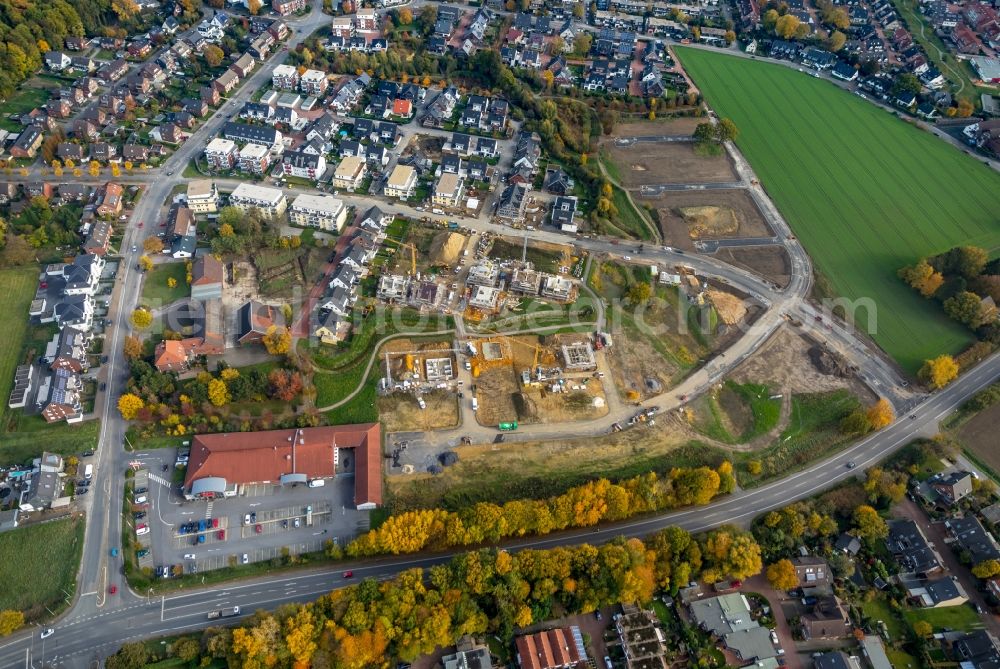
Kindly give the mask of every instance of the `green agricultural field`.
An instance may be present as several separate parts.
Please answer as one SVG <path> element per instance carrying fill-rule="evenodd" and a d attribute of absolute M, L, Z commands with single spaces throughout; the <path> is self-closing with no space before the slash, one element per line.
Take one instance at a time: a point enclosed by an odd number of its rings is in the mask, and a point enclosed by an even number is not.
<path fill-rule="evenodd" d="M 9 316 L 8 324 L 5 329 L 5 346 L 0 349 L 0 397 L 9 398 L 15 369 L 21 361 L 22 345 L 28 326 L 28 310 L 35 293 L 38 277 L 38 271 L 36 267 L 0 270 L 0 284 L 3 288 L 0 298 L 0 310 Z M 6 401 L 0 410 L 0 415 L 7 411 Z M 0 427 L 0 433 L 6 429 L 6 423 Z"/>
<path fill-rule="evenodd" d="M 979 245 L 995 253 L 1000 247 L 1000 176 L 960 151 L 823 80 L 804 75 L 791 68 L 682 47 L 677 50 L 688 71 L 718 115 L 732 118 L 741 131 L 738 143 L 768 191 L 834 290 L 848 299 L 872 298 L 877 306 L 877 319 L 860 310 L 856 314 L 862 324 L 867 321 L 876 341 L 904 367 L 915 371 L 925 359 L 944 352 L 957 353 L 970 342 L 971 334 L 946 318 L 938 307 L 923 300 L 896 277 L 896 270 L 922 256 L 963 244 Z"/>
<path fill-rule="evenodd" d="M 77 517 L 32 525 L 0 534 L 0 558 L 5 566 L 0 572 L 0 609 L 23 610 L 28 621 L 46 617 L 46 608 L 57 612 L 71 596 L 75 588 L 75 578 L 83 545 L 84 519 Z"/>

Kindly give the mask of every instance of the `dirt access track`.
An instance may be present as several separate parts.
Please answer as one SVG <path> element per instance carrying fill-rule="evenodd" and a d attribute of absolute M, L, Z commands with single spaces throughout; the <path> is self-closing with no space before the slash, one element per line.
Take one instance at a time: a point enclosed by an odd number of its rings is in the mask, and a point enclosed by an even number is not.
<path fill-rule="evenodd" d="M 734 232 L 717 234 L 702 234 L 699 239 L 713 239 L 759 237 L 770 237 L 773 233 L 753 200 L 745 190 L 739 190 L 693 191 L 668 191 L 658 198 L 643 198 L 641 202 L 654 207 L 658 212 L 661 231 L 664 237 L 664 241 L 673 246 L 688 250 L 694 249 L 694 241 L 691 237 L 691 226 L 681 213 L 682 209 L 692 207 L 717 207 L 730 210 L 734 213 L 739 228 Z"/>
<path fill-rule="evenodd" d="M 702 156 L 695 154 L 694 143 L 673 143 L 659 142 L 637 143 L 626 146 L 617 146 L 612 139 L 603 143 L 602 150 L 606 151 L 621 177 L 621 185 L 629 189 L 637 188 L 643 185 L 714 183 L 735 182 L 739 179 L 725 151 L 717 156 Z"/>

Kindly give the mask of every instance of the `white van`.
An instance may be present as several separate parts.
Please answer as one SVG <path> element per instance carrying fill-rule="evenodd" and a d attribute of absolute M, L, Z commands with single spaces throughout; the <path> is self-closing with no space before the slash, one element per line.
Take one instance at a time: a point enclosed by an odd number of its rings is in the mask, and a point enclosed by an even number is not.
<path fill-rule="evenodd" d="M 316 488 L 325 486 L 325 479 L 314 479 L 309 481 L 308 487 L 312 488 Z"/>
<path fill-rule="evenodd" d="M 471 401 L 472 410 L 477 412 L 478 408 L 478 401 L 476 397 L 473 397 Z"/>
<path fill-rule="evenodd" d="M 93 473 L 93 464 L 86 464 L 84 472 L 84 478 L 88 480 L 92 479 Z"/>
<path fill-rule="evenodd" d="M 146 495 L 141 495 L 137 497 L 136 497 L 134 501 L 135 504 L 143 504 L 147 503 L 148 499 L 147 499 Z"/>

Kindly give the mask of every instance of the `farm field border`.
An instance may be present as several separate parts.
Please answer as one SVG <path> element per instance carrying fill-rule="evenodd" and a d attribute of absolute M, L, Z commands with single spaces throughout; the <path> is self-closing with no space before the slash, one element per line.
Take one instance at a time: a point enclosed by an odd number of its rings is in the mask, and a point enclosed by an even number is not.
<path fill-rule="evenodd" d="M 895 276 L 898 268 L 920 257 L 961 244 L 976 244 L 993 251 L 1000 247 L 1000 230 L 994 214 L 1000 207 L 1000 176 L 946 144 L 825 82 L 784 67 L 700 50 L 678 48 L 678 54 L 718 115 L 731 117 L 740 129 L 739 145 L 781 211 L 836 291 L 849 299 L 871 298 L 877 306 L 877 319 L 873 320 L 874 339 L 907 370 L 915 371 L 925 359 L 943 352 L 957 352 L 970 342 L 971 335 L 909 289 Z M 870 317 L 862 309 L 858 315 L 862 326 Z"/>

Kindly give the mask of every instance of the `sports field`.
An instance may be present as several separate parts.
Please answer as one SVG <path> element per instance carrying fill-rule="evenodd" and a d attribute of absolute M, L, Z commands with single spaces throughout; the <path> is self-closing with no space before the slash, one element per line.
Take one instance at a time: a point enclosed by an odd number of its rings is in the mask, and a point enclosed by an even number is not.
<path fill-rule="evenodd" d="M 922 256 L 963 244 L 979 245 L 995 254 L 1000 246 L 1000 175 L 960 151 L 827 82 L 787 67 L 690 48 L 676 49 L 687 70 L 717 114 L 734 119 L 741 132 L 737 143 L 818 267 L 841 296 L 854 299 L 871 297 L 877 305 L 877 318 L 870 324 L 875 340 L 905 368 L 914 371 L 928 358 L 943 352 L 956 353 L 972 340 L 969 332 L 944 317 L 939 307 L 920 298 L 896 277 L 896 270 Z M 869 318 L 860 310 L 860 321 Z"/>

